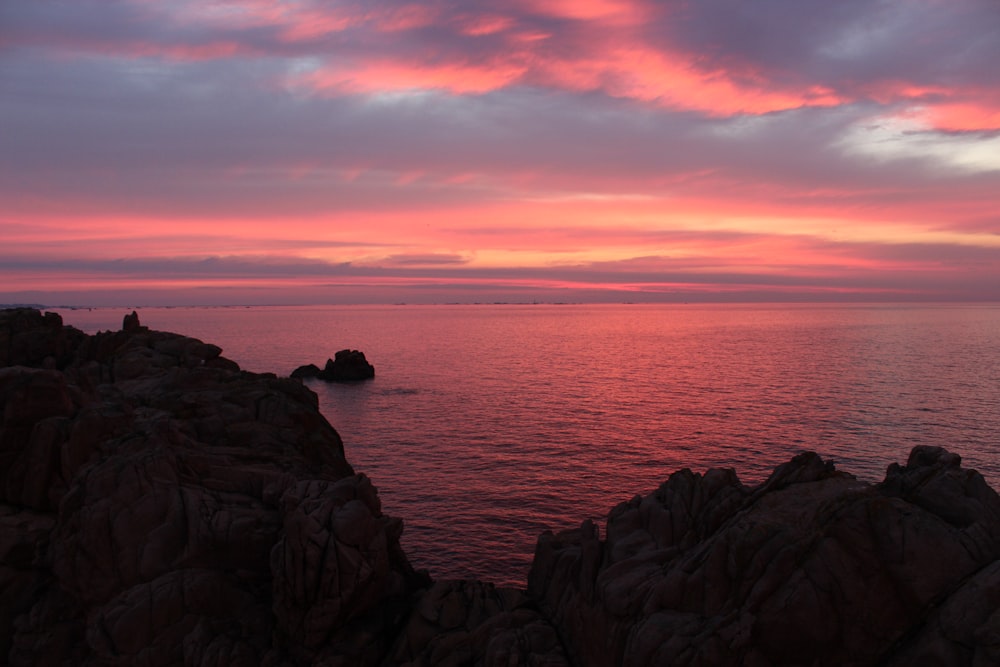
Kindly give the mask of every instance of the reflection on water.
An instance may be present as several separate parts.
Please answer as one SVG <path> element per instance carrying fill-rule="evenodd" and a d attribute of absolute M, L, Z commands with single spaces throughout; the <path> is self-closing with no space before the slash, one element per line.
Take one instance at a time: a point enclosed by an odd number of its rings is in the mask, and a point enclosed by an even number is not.
<path fill-rule="evenodd" d="M 756 482 L 799 450 L 813 449 L 864 479 L 880 480 L 888 463 L 903 461 L 914 444 L 947 445 L 994 482 L 1000 478 L 996 447 L 1000 440 L 1000 308 L 993 306 L 620 306 L 460 306 L 141 309 L 142 324 L 192 335 L 217 344 L 245 369 L 286 374 L 301 364 L 321 362 L 343 347 L 363 350 L 376 369 L 375 380 L 347 386 L 308 382 L 319 395 L 322 410 L 342 435 L 351 462 L 379 486 L 385 511 L 405 519 L 404 545 L 415 564 L 440 577 L 474 577 L 522 585 L 538 532 L 575 526 L 586 517 L 602 518 L 614 504 L 655 488 L 673 469 L 733 466 L 745 482 Z M 60 311 L 67 322 L 89 331 L 120 327 L 123 311 Z"/>

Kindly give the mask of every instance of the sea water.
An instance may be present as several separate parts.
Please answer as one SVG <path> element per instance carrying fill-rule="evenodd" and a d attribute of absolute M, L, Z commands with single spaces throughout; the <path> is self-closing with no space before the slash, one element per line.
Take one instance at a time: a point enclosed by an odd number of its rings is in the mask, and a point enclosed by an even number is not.
<path fill-rule="evenodd" d="M 991 305 L 496 305 L 139 308 L 142 324 L 215 342 L 246 370 L 288 374 L 299 365 L 323 362 L 344 347 L 362 350 L 377 370 L 374 380 L 350 384 L 307 383 L 319 396 L 322 411 L 342 436 L 349 461 L 378 486 L 384 511 L 405 521 L 403 545 L 413 564 L 439 578 L 476 578 L 523 586 L 537 537 L 542 531 L 572 528 L 588 517 L 600 522 L 615 504 L 652 491 L 678 468 L 734 467 L 745 484 L 761 482 L 775 465 L 808 448 L 864 480 L 879 481 L 890 463 L 903 462 L 913 445 L 941 445 L 962 455 L 964 465 L 980 470 L 993 485 L 1000 482 L 1000 307 Z M 89 332 L 120 328 L 125 309 L 60 310 L 65 322 Z"/>

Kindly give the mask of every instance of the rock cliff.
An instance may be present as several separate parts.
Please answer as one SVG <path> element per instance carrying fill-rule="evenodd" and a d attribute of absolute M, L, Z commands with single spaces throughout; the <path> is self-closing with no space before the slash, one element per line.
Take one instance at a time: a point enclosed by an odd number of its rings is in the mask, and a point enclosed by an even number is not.
<path fill-rule="evenodd" d="M 882 484 L 867 485 L 807 452 L 780 467 L 759 487 L 743 486 L 732 469 L 674 473 L 657 491 L 613 508 L 603 533 L 591 520 L 574 530 L 540 536 L 527 591 L 499 589 L 486 582 L 433 581 L 410 565 L 398 544 L 403 523 L 382 513 L 375 487 L 347 463 L 339 436 L 318 411 L 316 396 L 295 379 L 243 372 L 214 345 L 141 326 L 133 313 L 126 317 L 122 331 L 85 335 L 50 313 L 19 309 L 0 312 L 0 663 L 15 665 L 623 665 L 821 665 L 1000 664 L 1000 499 L 977 472 L 961 468 L 959 456 L 938 448 L 915 447 L 904 466 L 891 465 Z"/>
<path fill-rule="evenodd" d="M 0 654 L 12 665 L 67 664 L 378 664 L 412 607 L 411 596 L 428 585 L 428 579 L 411 568 L 398 544 L 402 522 L 382 514 L 374 486 L 347 463 L 339 436 L 318 411 L 316 396 L 296 380 L 243 372 L 215 346 L 174 334 L 151 331 L 126 318 L 126 330 L 87 336 L 61 323 L 58 316 L 25 309 L 0 312 L 0 558 Z"/>

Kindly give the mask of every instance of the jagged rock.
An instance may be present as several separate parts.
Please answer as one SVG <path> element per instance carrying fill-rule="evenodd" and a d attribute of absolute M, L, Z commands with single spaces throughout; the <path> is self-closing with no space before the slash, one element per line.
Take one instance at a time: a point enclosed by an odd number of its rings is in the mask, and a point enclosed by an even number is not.
<path fill-rule="evenodd" d="M 374 665 L 387 653 L 408 610 L 406 601 L 428 581 L 410 567 L 398 544 L 402 523 L 381 513 L 375 489 L 347 463 L 339 436 L 319 412 L 317 396 L 297 381 L 243 372 L 215 346 L 190 338 L 129 325 L 122 331 L 85 336 L 49 314 L 21 310 L 0 312 L 0 340 L 8 365 L 0 374 L 0 664 L 311 664 L 316 659 L 350 655 L 345 664 Z M 305 590 L 332 573 L 327 560 L 317 560 L 312 540 L 323 540 L 325 555 L 336 558 L 338 585 Z M 364 647 L 351 654 L 343 648 L 352 643 Z M 319 575 L 304 564 L 319 564 Z"/>
<path fill-rule="evenodd" d="M 73 351 L 86 335 L 79 331 L 70 327 L 64 327 L 61 317 L 56 313 L 41 313 L 37 310 L 26 308 L 0 310 L 0 367 L 20 365 L 49 368 L 62 368 L 72 359 Z"/>
<path fill-rule="evenodd" d="M 343 350 L 336 352 L 333 360 L 328 359 L 321 378 L 331 381 L 353 381 L 374 378 L 375 372 L 374 367 L 367 361 L 363 352 L 356 350 Z"/>
<path fill-rule="evenodd" d="M 334 359 L 328 359 L 325 366 L 322 370 L 314 364 L 310 364 L 299 367 L 293 371 L 290 377 L 299 379 L 316 378 L 331 382 L 351 382 L 374 378 L 375 372 L 374 368 L 367 360 L 363 352 L 345 349 L 337 352 Z"/>
<path fill-rule="evenodd" d="M 387 649 L 384 638 L 393 636 L 405 612 L 403 601 L 414 583 L 423 583 L 406 572 L 406 561 L 398 545 L 403 523 L 382 515 L 375 489 L 366 477 L 361 475 L 332 482 L 321 480 L 302 481 L 288 488 L 280 499 L 283 527 L 282 536 L 271 552 L 273 605 L 278 631 L 288 640 L 290 656 L 305 664 L 377 664 Z"/>
<path fill-rule="evenodd" d="M 961 469 L 958 457 L 939 448 L 916 447 L 905 467 L 891 466 L 883 483 L 876 486 L 862 483 L 808 452 L 779 467 L 765 483 L 753 489 L 742 486 L 732 471 L 713 470 L 702 476 L 685 470 L 675 474 L 652 495 L 620 505 L 609 516 L 605 541 L 589 521 L 579 529 L 540 537 L 528 587 L 568 645 L 575 665 L 596 665 L 905 664 L 989 664 L 1000 652 L 1000 615 L 985 601 L 1000 595 L 1000 500 L 977 472 Z M 971 618 L 963 627 L 963 612 Z"/>
<path fill-rule="evenodd" d="M 134 309 L 130 314 L 126 314 L 123 319 L 122 331 L 129 332 L 134 332 L 142 330 L 143 328 L 140 323 L 139 317 Z"/>

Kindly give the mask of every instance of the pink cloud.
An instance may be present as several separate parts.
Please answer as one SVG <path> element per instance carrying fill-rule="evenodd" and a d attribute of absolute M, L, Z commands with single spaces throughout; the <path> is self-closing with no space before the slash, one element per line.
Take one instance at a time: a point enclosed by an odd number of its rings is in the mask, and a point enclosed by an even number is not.
<path fill-rule="evenodd" d="M 985 160 L 963 171 L 952 158 L 961 147 L 989 151 L 1000 123 L 992 43 L 969 16 L 934 33 L 935 21 L 899 5 L 878 32 L 858 30 L 878 15 L 858 1 L 805 8 L 790 1 L 767 15 L 747 3 L 527 0 L 492 6 L 474 4 L 235 0 L 226 2 L 11 2 L 4 6 L 3 96 L 0 141 L 0 236 L 8 286 L 112 289 L 132 281 L 146 289 L 187 290 L 201 283 L 220 288 L 320 290 L 323 285 L 441 289 L 581 289 L 606 292 L 741 291 L 862 294 L 982 294 L 981 283 L 998 284 L 996 173 Z M 844 138 L 902 120 L 889 140 L 913 149 L 901 154 L 849 153 Z M 923 55 L 917 37 L 950 47 L 940 57 Z M 280 266 L 262 259 L 272 251 L 286 258 Z M 937 3 L 937 11 L 950 15 L 952 3 Z"/>
<path fill-rule="evenodd" d="M 480 94 L 504 88 L 521 78 L 526 68 L 515 64 L 502 62 L 481 64 L 452 62 L 440 64 L 430 64 L 385 60 L 381 61 L 367 61 L 355 66 L 329 65 L 321 69 L 292 77 L 295 85 L 333 94 L 368 94 L 422 90 L 439 90 L 457 94 Z"/>
<path fill-rule="evenodd" d="M 581 21 L 600 21 L 606 24 L 634 26 L 640 24 L 650 16 L 649 3 L 632 0 L 528 0 L 522 4 L 527 9 L 538 14 Z"/>
<path fill-rule="evenodd" d="M 485 14 L 483 15 L 473 15 L 463 16 L 457 19 L 460 32 L 464 35 L 475 37 L 490 35 L 503 32 L 508 30 L 516 25 L 514 19 L 508 16 Z"/>
<path fill-rule="evenodd" d="M 945 131 L 1000 131 L 1000 97 L 993 99 L 987 98 L 979 100 L 931 105 L 926 110 L 924 116 L 934 128 Z"/>

